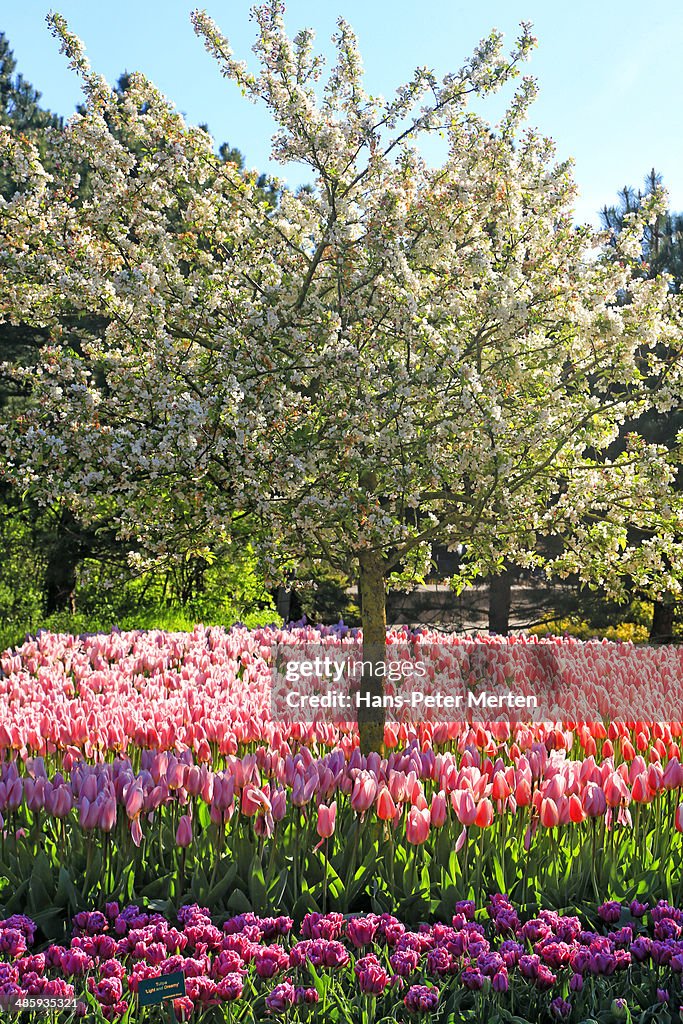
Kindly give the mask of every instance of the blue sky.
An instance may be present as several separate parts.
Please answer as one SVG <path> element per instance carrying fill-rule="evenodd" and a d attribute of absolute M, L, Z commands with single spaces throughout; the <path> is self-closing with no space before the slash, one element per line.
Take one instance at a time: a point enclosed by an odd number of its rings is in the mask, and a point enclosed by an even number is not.
<path fill-rule="evenodd" d="M 539 80 L 540 96 L 532 110 L 530 121 L 556 140 L 559 157 L 573 156 L 580 193 L 576 219 L 597 222 L 597 211 L 623 184 L 638 184 L 652 165 L 663 174 L 673 208 L 683 210 L 683 87 L 680 69 L 683 50 L 683 4 L 678 0 L 664 0 L 648 6 L 637 0 L 483 0 L 479 3 L 446 0 L 290 0 L 286 21 L 291 34 L 305 25 L 316 29 L 318 47 L 327 51 L 337 15 L 342 14 L 357 31 L 370 93 L 388 95 L 419 65 L 426 64 L 441 74 L 459 67 L 478 40 L 496 26 L 512 44 L 520 20 L 531 20 L 540 43 L 527 69 Z M 53 5 L 85 43 L 93 66 L 113 82 L 123 70 L 143 70 L 193 123 L 207 122 L 217 141 L 228 141 L 245 152 L 248 167 L 274 171 L 294 185 L 308 180 L 304 169 L 277 167 L 268 160 L 273 125 L 266 113 L 248 102 L 231 83 L 224 81 L 188 22 L 193 0 L 116 0 L 113 4 L 84 0 L 21 0 L 0 5 L 0 30 L 7 33 L 21 72 L 42 92 L 44 103 L 60 114 L 70 115 L 80 97 L 78 83 L 45 25 L 44 16 Z M 248 20 L 252 0 L 204 0 L 204 5 L 228 37 L 238 58 L 250 59 L 255 25 Z M 500 107 L 494 102 L 490 116 L 495 119 Z M 436 160 L 437 150 L 424 154 Z"/>

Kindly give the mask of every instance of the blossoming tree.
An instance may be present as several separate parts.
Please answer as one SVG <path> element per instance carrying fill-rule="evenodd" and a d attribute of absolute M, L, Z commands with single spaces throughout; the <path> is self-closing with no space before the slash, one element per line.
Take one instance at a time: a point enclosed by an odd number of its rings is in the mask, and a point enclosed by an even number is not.
<path fill-rule="evenodd" d="M 672 407 L 680 388 L 674 301 L 664 280 L 636 279 L 631 271 L 640 254 L 638 218 L 619 236 L 620 262 L 597 233 L 573 225 L 571 167 L 555 163 L 553 144 L 522 125 L 536 86 L 522 77 L 502 118 L 493 128 L 468 106 L 515 79 L 534 42 L 527 24 L 509 57 L 497 32 L 486 38 L 460 70 L 440 80 L 423 67 L 389 100 L 367 95 L 353 31 L 339 20 L 335 63 L 326 78 L 309 30 L 288 39 L 280 0 L 255 8 L 257 72 L 235 59 L 226 40 L 205 13 L 194 12 L 193 24 L 224 73 L 275 120 L 274 157 L 306 165 L 315 188 L 283 194 L 274 210 L 231 165 L 219 165 L 207 133 L 192 129 L 139 74 L 123 99 L 89 68 L 81 45 L 58 15 L 51 22 L 85 87 L 86 110 L 49 138 L 54 173 L 47 174 L 32 143 L 5 138 L 5 158 L 20 188 L 2 208 L 0 310 L 7 321 L 47 325 L 52 335 L 33 383 L 33 410 L 1 429 L 2 471 L 40 495 L 67 500 L 81 519 L 108 514 L 123 536 L 140 538 L 152 555 L 201 547 L 247 517 L 273 577 L 323 564 L 359 579 L 365 644 L 380 657 L 385 641 L 387 587 L 423 577 L 433 541 L 466 547 L 462 581 L 510 561 L 540 565 L 539 536 L 562 536 L 564 546 L 548 567 L 617 589 L 621 574 L 652 581 L 666 571 L 669 586 L 680 591 L 679 510 L 671 485 L 674 453 L 632 436 L 626 453 L 608 457 L 622 421 L 641 412 L 653 397 L 642 381 L 660 376 L 659 407 Z M 420 137 L 439 131 L 449 148 L 441 166 L 428 167 L 417 148 Z M 657 524 L 653 542 L 630 549 L 626 527 Z M 360 723 L 364 748 L 381 745 L 381 717 Z M 75 169 L 87 154 L 90 194 L 81 194 Z"/>

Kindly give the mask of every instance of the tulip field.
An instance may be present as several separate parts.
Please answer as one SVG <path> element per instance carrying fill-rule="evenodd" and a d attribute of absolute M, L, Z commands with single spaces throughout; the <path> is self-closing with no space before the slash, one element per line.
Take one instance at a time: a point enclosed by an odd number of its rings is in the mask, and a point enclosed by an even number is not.
<path fill-rule="evenodd" d="M 132 632 L 75 636 L 44 633 L 0 657 L 0 999 L 10 1010 L 21 999 L 48 994 L 74 1002 L 57 1019 L 133 1020 L 138 979 L 183 970 L 187 995 L 175 1004 L 176 1017 L 185 1020 L 407 1020 L 427 1015 L 441 1021 L 677 1020 L 683 994 L 683 775 L 680 721 L 405 721 L 386 725 L 384 751 L 362 755 L 354 723 L 276 721 L 270 709 L 270 663 L 273 644 L 343 638 L 349 631 L 342 627 L 195 629 L 192 633 Z M 594 665 L 618 661 L 624 691 L 645 679 L 643 652 L 630 645 L 593 643 Z M 491 664 L 515 644 L 581 649 L 579 640 L 491 640 Z M 671 707 L 681 704 L 673 675 L 667 690 Z M 595 688 L 607 687 L 607 671 L 595 671 Z M 463 641 L 439 635 L 438 642 L 456 649 Z"/>
<path fill-rule="evenodd" d="M 601 1019 L 632 1020 L 631 1008 L 644 1007 L 640 1019 L 667 1021 L 677 1019 L 683 973 L 682 910 L 663 901 L 655 905 L 606 902 L 598 907 L 592 922 L 545 908 L 522 920 L 506 896 L 497 895 L 479 909 L 473 901 L 460 901 L 449 923 L 426 923 L 411 929 L 393 915 L 372 913 L 347 919 L 341 913 L 307 913 L 297 928 L 290 916 L 232 915 L 218 928 L 207 909 L 186 903 L 171 922 L 164 915 L 109 901 L 101 910 L 76 914 L 67 944 L 49 944 L 42 952 L 33 952 L 37 924 L 28 917 L 16 914 L 0 923 L 0 948 L 7 959 L 0 963 L 0 999 L 12 1008 L 50 997 L 73 1005 L 72 1017 L 93 1020 L 130 1019 L 140 981 L 183 970 L 187 994 L 173 1003 L 176 1020 L 219 1019 L 249 1022 L 267 1019 L 301 1022 L 318 1019 L 343 1024 L 374 1020 L 414 1021 L 418 1019 L 539 1021 L 591 1019 L 595 1006 L 602 1008 Z"/>

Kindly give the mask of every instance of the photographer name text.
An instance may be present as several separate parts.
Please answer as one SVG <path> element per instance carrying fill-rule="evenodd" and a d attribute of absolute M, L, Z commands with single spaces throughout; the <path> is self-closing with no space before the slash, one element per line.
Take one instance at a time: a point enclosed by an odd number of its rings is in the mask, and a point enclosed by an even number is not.
<path fill-rule="evenodd" d="M 459 694 L 413 691 L 397 694 L 378 694 L 367 691 L 359 691 L 351 694 L 337 690 L 330 690 L 320 693 L 309 693 L 293 690 L 286 695 L 286 704 L 291 709 L 319 709 L 342 710 L 376 709 L 399 710 L 403 708 L 484 709 L 497 709 L 533 710 L 538 708 L 538 701 L 535 695 L 516 694 L 512 692 L 502 693 L 483 691 Z"/>

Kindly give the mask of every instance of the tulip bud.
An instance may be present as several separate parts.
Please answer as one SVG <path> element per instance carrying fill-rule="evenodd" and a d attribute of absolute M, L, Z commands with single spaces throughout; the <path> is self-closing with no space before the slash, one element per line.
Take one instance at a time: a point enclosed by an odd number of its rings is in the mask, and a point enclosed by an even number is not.
<path fill-rule="evenodd" d="M 559 824 L 559 812 L 555 801 L 550 798 L 544 798 L 541 803 L 540 814 L 540 820 L 542 825 L 546 828 L 555 827 Z"/>
<path fill-rule="evenodd" d="M 397 811 L 396 805 L 388 788 L 385 785 L 379 792 L 376 804 L 376 812 L 379 819 L 384 821 L 393 820 Z"/>
<path fill-rule="evenodd" d="M 337 805 L 335 800 L 328 806 L 320 803 L 318 810 L 317 832 L 322 839 L 326 839 L 332 836 L 335 830 Z"/>
<path fill-rule="evenodd" d="M 431 803 L 430 814 L 431 824 L 436 828 L 442 827 L 445 823 L 447 815 L 446 793 L 442 790 L 433 795 Z"/>
<path fill-rule="evenodd" d="M 176 834 L 176 844 L 182 848 L 186 848 L 189 847 L 192 841 L 192 824 L 190 816 L 186 814 L 181 816 L 179 822 Z"/>
<path fill-rule="evenodd" d="M 484 798 L 479 803 L 475 817 L 474 824 L 481 828 L 489 827 L 493 824 L 494 816 L 493 806 L 488 798 Z"/>

